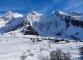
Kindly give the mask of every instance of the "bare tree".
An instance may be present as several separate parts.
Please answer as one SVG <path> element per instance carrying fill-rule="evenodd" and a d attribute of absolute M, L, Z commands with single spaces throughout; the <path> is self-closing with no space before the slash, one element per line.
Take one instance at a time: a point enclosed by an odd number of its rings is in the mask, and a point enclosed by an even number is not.
<path fill-rule="evenodd" d="M 79 50 L 80 54 L 83 55 L 83 45 Z"/>
<path fill-rule="evenodd" d="M 83 46 L 82 47 L 81 46 L 79 50 L 81 57 L 79 59 L 83 60 Z"/>
<path fill-rule="evenodd" d="M 56 51 L 52 51 L 50 54 L 50 56 L 51 60 L 72 60 L 70 58 L 70 54 L 69 53 L 65 53 L 58 49 Z"/>
<path fill-rule="evenodd" d="M 28 56 L 22 55 L 21 58 L 21 60 L 26 60 L 24 59 Z"/>

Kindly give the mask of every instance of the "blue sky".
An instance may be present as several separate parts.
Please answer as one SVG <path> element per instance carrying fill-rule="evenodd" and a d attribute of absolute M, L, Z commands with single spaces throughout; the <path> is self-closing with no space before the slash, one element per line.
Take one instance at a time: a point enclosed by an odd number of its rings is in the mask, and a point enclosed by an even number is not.
<path fill-rule="evenodd" d="M 54 11 L 59 10 L 60 10 L 64 12 L 68 12 L 72 11 L 79 12 L 83 12 L 83 0 L 0 0 L 0 14 L 3 14 L 7 12 L 8 11 L 16 12 L 24 14 L 26 14 L 32 11 L 35 11 L 39 13 L 45 14 L 49 14 Z"/>

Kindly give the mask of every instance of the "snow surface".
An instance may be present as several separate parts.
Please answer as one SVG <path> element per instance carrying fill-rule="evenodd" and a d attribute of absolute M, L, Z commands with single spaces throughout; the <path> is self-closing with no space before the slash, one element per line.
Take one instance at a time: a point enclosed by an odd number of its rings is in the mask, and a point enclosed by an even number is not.
<path fill-rule="evenodd" d="M 64 52 L 69 52 L 71 54 L 71 58 L 72 60 L 76 59 L 77 60 L 81 58 L 81 56 L 79 52 L 79 49 L 82 45 L 83 47 L 83 42 L 76 42 L 64 43 L 66 42 L 60 43 L 55 43 L 52 41 L 48 40 L 44 40 L 40 42 L 37 42 L 35 39 L 35 42 L 31 42 L 33 41 L 29 39 L 32 37 L 36 37 L 35 38 L 38 36 L 33 36 L 29 35 L 25 36 L 12 33 L 8 33 L 10 34 L 6 34 L 0 35 L 0 59 L 3 60 L 21 60 L 21 56 L 26 56 L 26 59 L 24 60 L 39 60 L 38 57 L 38 56 L 42 55 L 40 56 L 44 57 L 48 56 L 50 59 L 49 55 L 50 57 L 50 52 L 57 49 L 60 49 Z M 30 54 L 33 54 L 31 57 Z M 42 50 L 43 51 L 40 50 L 41 48 Z M 52 36 L 51 38 L 53 38 Z"/>

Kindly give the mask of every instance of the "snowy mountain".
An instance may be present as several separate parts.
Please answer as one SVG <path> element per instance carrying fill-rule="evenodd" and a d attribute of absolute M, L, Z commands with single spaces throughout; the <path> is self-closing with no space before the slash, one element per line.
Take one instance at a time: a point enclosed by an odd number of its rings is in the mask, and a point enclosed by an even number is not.
<path fill-rule="evenodd" d="M 24 19 L 24 18 L 22 14 L 14 13 L 10 12 L 12 11 L 8 11 L 8 12 L 0 17 L 0 33 L 5 33 L 16 29 L 23 23 Z"/>
<path fill-rule="evenodd" d="M 10 12 L 10 11 L 0 17 L 0 22 L 1 20 L 0 25 L 0 33 L 5 33 L 10 32 L 12 31 L 18 33 L 15 31 L 20 31 L 20 33 L 23 33 L 25 35 L 29 34 L 30 35 L 37 35 L 42 36 L 57 37 L 63 38 L 74 39 L 83 39 L 83 35 L 82 37 L 83 31 L 83 21 L 82 17 L 83 15 L 81 14 L 74 13 L 70 13 L 68 14 L 61 11 L 58 11 L 58 10 L 54 12 L 47 16 L 46 16 L 42 14 L 36 13 L 38 12 L 33 11 L 25 16 L 21 15 L 23 14 L 14 13 Z"/>
<path fill-rule="evenodd" d="M 26 21 L 29 21 L 32 27 L 37 31 L 40 36 L 54 36 L 64 38 L 80 39 L 83 39 L 83 35 L 82 37 L 83 31 L 82 33 L 83 29 L 83 21 L 74 17 L 70 15 L 60 11 L 57 11 L 53 13 L 48 16 L 47 16 L 40 14 L 39 14 L 35 12 L 29 13 L 26 18 Z"/>

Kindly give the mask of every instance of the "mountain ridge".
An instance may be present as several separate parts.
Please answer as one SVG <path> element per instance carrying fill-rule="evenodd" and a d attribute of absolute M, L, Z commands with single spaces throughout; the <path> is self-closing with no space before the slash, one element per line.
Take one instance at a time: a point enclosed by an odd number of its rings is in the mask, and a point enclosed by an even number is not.
<path fill-rule="evenodd" d="M 0 29 L 0 33 L 4 33 L 11 32 L 11 31 L 15 32 L 15 30 L 19 30 L 21 34 L 22 32 L 24 35 L 28 35 L 26 34 L 30 35 L 34 35 L 45 36 L 49 36 L 58 37 L 72 39 L 79 39 L 79 40 L 83 39 L 83 35 L 82 37 L 83 31 L 82 33 L 83 29 L 83 20 L 77 17 L 75 17 L 71 14 L 63 13 L 65 12 L 59 11 L 58 10 L 54 12 L 47 16 L 46 16 L 42 14 L 36 13 L 38 12 L 33 11 L 25 16 L 21 15 L 23 14 L 13 13 L 9 11 L 8 16 L 6 15 L 7 17 L 4 18 L 8 18 L 4 20 L 8 23 L 3 24 L 5 25 L 3 26 L 1 25 Z M 1 20 L 3 21 L 4 19 L 2 15 L 0 18 L 0 22 Z M 15 14 L 17 15 L 14 15 Z M 18 28 L 20 29 L 17 29 Z"/>

